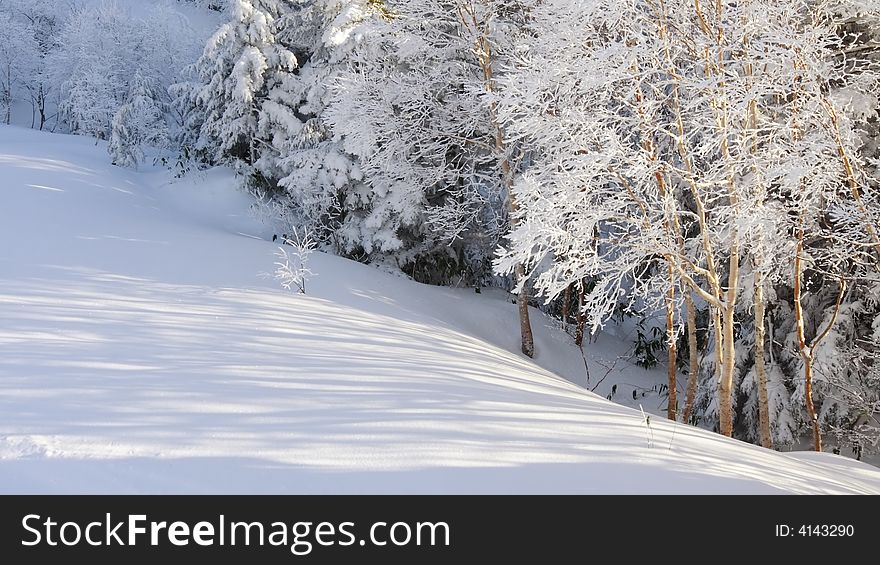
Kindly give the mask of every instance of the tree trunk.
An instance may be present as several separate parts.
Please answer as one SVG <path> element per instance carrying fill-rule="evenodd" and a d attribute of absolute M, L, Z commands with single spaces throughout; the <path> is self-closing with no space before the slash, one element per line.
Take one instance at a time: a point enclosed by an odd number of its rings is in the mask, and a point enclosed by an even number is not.
<path fill-rule="evenodd" d="M 754 306 L 755 310 L 755 365 L 757 378 L 759 417 L 759 422 L 761 445 L 766 448 L 772 449 L 772 441 L 770 425 L 769 406 L 766 369 L 764 354 L 765 354 L 765 306 L 763 290 L 763 278 L 761 272 L 756 270 L 755 277 Z"/>
<path fill-rule="evenodd" d="M 511 165 L 509 151 L 504 138 L 504 132 L 497 115 L 497 102 L 491 101 L 488 108 L 490 121 L 494 134 L 495 152 L 498 159 L 502 175 L 502 183 L 507 193 L 507 205 L 511 228 L 516 228 L 518 207 L 513 191 L 513 169 Z M 478 21 L 476 14 L 473 9 L 460 12 L 463 24 L 467 27 L 473 26 L 474 31 L 479 34 L 474 46 L 482 73 L 486 92 L 492 94 L 495 90 L 494 72 L 492 66 L 494 62 L 494 55 L 488 36 L 488 23 Z M 524 266 L 520 263 L 515 266 L 516 284 L 522 286 L 518 298 L 518 304 L 522 352 L 529 357 L 534 357 L 534 343 L 528 309 L 528 293 Z M 470 21 L 466 20 L 465 15 L 469 17 Z"/>
<path fill-rule="evenodd" d="M 822 451 L 822 445 L 821 430 L 813 397 L 813 365 L 815 350 L 824 338 L 828 336 L 838 317 L 847 286 L 845 279 L 839 279 L 840 289 L 831 318 L 824 330 L 817 335 L 808 347 L 805 338 L 804 321 L 801 298 L 802 294 L 801 275 L 801 262 L 800 257 L 803 247 L 803 229 L 802 227 L 797 247 L 795 263 L 795 283 L 794 294 L 796 325 L 798 344 L 801 356 L 804 361 L 805 383 L 805 401 L 813 432 L 814 447 L 815 451 Z"/>
<path fill-rule="evenodd" d="M 42 131 L 45 125 L 46 121 L 46 103 L 47 93 L 43 90 L 43 86 L 41 84 L 38 99 L 38 109 L 40 117 L 40 125 L 39 130 Z"/>
<path fill-rule="evenodd" d="M 529 317 L 527 284 L 524 280 L 525 276 L 523 264 L 517 264 L 516 269 L 517 281 L 523 281 L 522 288 L 517 299 L 519 314 L 521 337 L 521 349 L 524 354 L 529 357 L 534 357 L 534 341 Z"/>
<path fill-rule="evenodd" d="M 811 355 L 803 355 L 807 351 L 802 349 L 801 353 L 805 364 L 805 396 L 808 415 L 810 419 L 813 436 L 813 446 L 815 451 L 822 452 L 822 445 L 821 430 L 819 425 L 818 416 L 813 399 L 813 360 Z"/>
<path fill-rule="evenodd" d="M 722 398 L 719 404 L 722 417 L 720 427 L 722 434 L 728 437 L 732 437 L 733 427 L 733 413 L 732 408 L 733 384 L 736 360 L 734 334 L 735 308 L 739 286 L 739 245 L 735 242 L 731 245 L 730 254 L 728 280 L 724 305 L 723 322 L 724 326 L 723 337 L 723 365 L 724 369 L 719 390 Z M 730 200 L 731 205 L 735 206 L 735 199 L 731 195 Z M 737 237 L 734 229 L 733 238 Z"/>
<path fill-rule="evenodd" d="M 6 111 L 5 120 L 6 125 L 10 125 L 11 121 L 11 108 L 12 102 L 11 79 L 11 70 L 9 65 L 7 65 L 6 75 L 5 96 Z"/>
<path fill-rule="evenodd" d="M 696 310 L 691 293 L 687 292 L 685 298 L 687 317 L 687 325 L 689 352 L 689 372 L 684 413 L 683 419 L 684 423 L 690 423 L 693 413 L 699 373 L 699 358 L 697 348 L 696 319 Z"/>
<path fill-rule="evenodd" d="M 578 307 L 576 315 L 575 344 L 579 347 L 581 347 L 583 342 L 586 317 L 583 311 L 584 299 L 584 289 L 582 283 L 578 291 Z"/>
<path fill-rule="evenodd" d="M 735 370 L 734 325 L 734 308 L 726 305 L 722 318 L 722 372 L 719 387 L 719 403 L 720 433 L 728 437 L 732 437 L 733 425 L 732 396 L 733 392 L 733 378 Z"/>
<path fill-rule="evenodd" d="M 570 306 L 572 290 L 572 284 L 569 284 L 566 288 L 563 295 L 562 313 L 561 314 L 564 329 L 567 328 L 568 321 L 570 314 Z"/>
<path fill-rule="evenodd" d="M 721 311 L 720 306 L 712 306 L 712 317 L 713 331 L 715 342 L 715 379 L 716 387 L 720 387 L 723 373 L 723 329 Z M 720 396 L 720 391 L 716 391 L 716 396 Z M 719 432 L 720 430 L 720 418 L 719 420 Z"/>
<path fill-rule="evenodd" d="M 794 264 L 794 300 L 796 328 L 799 352 L 804 363 L 805 391 L 805 403 L 813 434 L 813 446 L 815 451 L 822 452 L 822 445 L 821 432 L 813 398 L 813 354 L 812 347 L 807 346 L 805 334 L 805 326 L 802 304 L 802 264 L 801 255 L 803 250 L 804 230 L 802 225 L 797 243 Z"/>
<path fill-rule="evenodd" d="M 666 303 L 666 325 L 668 356 L 668 366 L 667 370 L 668 388 L 668 394 L 667 415 L 668 419 L 675 421 L 677 416 L 677 333 L 675 325 L 675 300 L 674 271 L 673 266 L 669 265 L 670 287 L 667 294 Z"/>

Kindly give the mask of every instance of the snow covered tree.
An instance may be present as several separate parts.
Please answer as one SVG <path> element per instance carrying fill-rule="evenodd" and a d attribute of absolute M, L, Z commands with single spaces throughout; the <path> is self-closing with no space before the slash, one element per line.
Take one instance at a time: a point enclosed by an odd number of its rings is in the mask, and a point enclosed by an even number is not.
<path fill-rule="evenodd" d="M 128 88 L 128 75 L 136 58 L 136 46 L 131 40 L 137 33 L 134 23 L 125 11 L 112 1 L 93 6 L 78 8 L 68 17 L 60 31 L 58 39 L 59 48 L 52 52 L 48 62 L 59 96 L 59 117 L 72 133 L 88 135 L 103 139 L 108 139 L 112 119 L 117 109 L 124 101 Z"/>
<path fill-rule="evenodd" d="M 294 53 L 300 64 L 296 73 L 286 73 L 269 91 L 261 109 L 259 121 L 261 136 L 268 140 L 269 145 L 256 166 L 266 178 L 277 179 L 279 185 L 289 197 L 298 223 L 308 225 L 311 232 L 324 241 L 334 241 L 337 251 L 346 252 L 346 245 L 339 240 L 338 233 L 344 217 L 343 202 L 348 194 L 362 190 L 362 175 L 357 160 L 343 149 L 341 140 L 325 117 L 325 112 L 331 101 L 333 87 L 341 71 L 347 67 L 352 49 L 363 41 L 370 28 L 369 22 L 381 12 L 373 0 L 295 0 L 284 12 L 279 21 L 278 40 Z"/>
<path fill-rule="evenodd" d="M 181 80 L 183 72 L 198 59 L 202 52 L 207 38 L 205 32 L 194 28 L 184 14 L 176 10 L 172 4 L 160 3 L 147 9 L 139 18 L 139 36 L 136 40 L 137 50 L 137 59 L 130 65 L 131 69 L 153 85 L 154 98 L 167 109 L 171 102 L 169 91 L 170 87 Z"/>
<path fill-rule="evenodd" d="M 136 168 L 144 159 L 144 147 L 164 147 L 168 141 L 168 128 L 163 111 L 157 103 L 154 89 L 143 76 L 136 74 L 132 82 L 126 101 L 117 111 L 113 119 L 108 150 L 111 156 L 113 164 L 124 167 Z"/>
<path fill-rule="evenodd" d="M 876 452 L 880 447 L 880 284 L 875 280 L 856 287 L 853 293 L 860 299 L 848 301 L 841 309 L 838 322 L 817 353 L 816 368 L 819 384 L 823 388 L 824 398 L 820 418 L 840 447 L 849 447 L 856 456 L 860 456 L 863 449 Z"/>
<path fill-rule="evenodd" d="M 840 308 L 837 323 L 817 349 L 815 362 L 818 394 L 822 401 L 817 417 L 822 425 L 838 443 L 837 450 L 849 447 L 855 457 L 860 457 L 864 449 L 875 451 L 880 447 L 880 408 L 877 401 L 880 390 L 878 378 L 880 333 L 880 308 L 877 259 L 880 253 L 875 253 L 875 260 L 866 260 L 851 278 Z M 838 56 L 846 59 L 848 73 L 829 90 L 835 104 L 855 127 L 857 138 L 851 142 L 858 151 L 858 169 L 869 172 L 869 184 L 875 187 L 880 165 L 880 125 L 877 72 L 880 61 L 880 6 L 875 2 L 840 2 L 828 2 L 826 9 L 837 26 L 842 43 Z M 872 195 L 857 187 L 853 194 L 867 200 L 862 208 L 874 214 L 874 234 L 878 232 L 876 194 L 873 202 L 869 202 Z M 813 317 L 828 317 L 831 301 L 827 299 L 825 308 L 816 308 Z M 876 251 L 876 238 L 872 236 L 871 240 Z"/>
<path fill-rule="evenodd" d="M 57 46 L 46 56 L 52 87 L 58 94 L 60 119 L 70 132 L 96 136 L 102 139 L 109 138 L 112 118 L 128 98 L 132 77 L 139 75 L 149 82 L 157 105 L 164 111 L 170 111 L 169 85 L 178 81 L 182 70 L 194 60 L 202 42 L 183 16 L 168 3 L 142 10 L 137 17 L 115 2 L 103 2 L 78 7 L 63 21 L 56 42 Z"/>
<path fill-rule="evenodd" d="M 16 3 L 13 15 L 19 17 L 25 21 L 32 32 L 37 49 L 34 68 L 24 76 L 23 85 L 32 107 L 31 127 L 42 130 L 49 119 L 49 109 L 50 97 L 53 91 L 50 73 L 46 61 L 52 50 L 57 47 L 55 43 L 61 19 L 66 16 L 65 10 L 59 10 L 57 3 L 50 0 L 22 0 Z"/>
<path fill-rule="evenodd" d="M 234 0 L 229 8 L 230 18 L 209 40 L 196 67 L 201 82 L 195 89 L 185 93 L 198 115 L 194 123 L 200 124 L 196 149 L 203 150 L 212 161 L 254 164 L 259 156 L 258 120 L 261 106 L 268 92 L 285 74 L 293 72 L 297 66 L 296 57 L 276 39 L 278 19 L 286 3 L 280 0 Z"/>
<path fill-rule="evenodd" d="M 825 247 L 821 269 L 829 273 L 840 271 L 840 258 L 850 254 L 843 240 L 864 241 L 870 222 L 856 195 L 871 188 L 857 179 L 858 189 L 847 193 L 839 189 L 854 182 L 851 126 L 840 119 L 827 88 L 845 73 L 845 65 L 835 55 L 839 39 L 827 14 L 797 0 L 770 3 L 759 0 L 704 5 L 683 0 L 575 4 L 549 0 L 535 9 L 535 39 L 520 60 L 521 71 L 503 82 L 502 114 L 514 139 L 536 146 L 532 166 L 513 190 L 521 203 L 520 224 L 510 237 L 510 247 L 497 266 L 505 273 L 518 261 L 530 265 L 537 288 L 551 298 L 584 279 L 597 280 L 584 305 L 597 329 L 621 300 L 665 309 L 670 352 L 675 341 L 681 292 L 693 293 L 709 307 L 712 343 L 707 361 L 715 374 L 707 381 L 716 388 L 714 404 L 704 407 L 704 416 L 717 416 L 721 433 L 732 436 L 741 358 L 737 350 L 737 319 L 755 296 L 746 289 L 773 283 L 788 273 L 799 280 L 798 259 Z M 836 215 L 834 230 L 825 229 L 829 215 Z M 809 380 L 806 376 L 806 405 L 810 409 Z M 670 357 L 670 389 L 675 385 Z M 759 374 L 758 388 L 767 387 Z"/>
<path fill-rule="evenodd" d="M 0 13 L 0 114 L 7 125 L 11 122 L 12 108 L 18 94 L 23 94 L 22 90 L 32 74 L 38 72 L 39 64 L 39 46 L 35 38 L 34 31 L 27 21 L 3 9 Z"/>
<path fill-rule="evenodd" d="M 77 73 L 75 79 L 64 83 L 61 88 L 63 97 L 59 105 L 59 112 L 71 132 L 94 137 L 98 139 L 108 139 L 112 119 L 115 114 L 118 104 L 118 96 L 117 85 L 113 80 L 98 69 L 84 69 Z"/>
<path fill-rule="evenodd" d="M 306 294 L 306 283 L 314 274 L 308 266 L 310 257 L 316 248 L 317 243 L 306 230 L 294 228 L 289 236 L 285 236 L 282 241 L 283 245 L 279 247 L 275 255 L 277 259 L 276 264 L 275 277 L 285 290 L 302 294 Z M 293 250 L 288 251 L 285 246 L 291 247 Z"/>
<path fill-rule="evenodd" d="M 813 154 L 802 153 L 794 169 L 825 169 L 826 178 L 839 178 L 818 191 L 813 181 L 801 183 L 794 192 L 796 206 L 780 217 L 788 218 L 786 233 L 769 236 L 774 246 L 795 244 L 794 260 L 768 265 L 755 273 L 756 289 L 760 271 L 776 272 L 767 303 L 772 309 L 768 321 L 785 336 L 783 344 L 796 343 L 794 358 L 789 347 L 778 347 L 771 338 L 767 350 L 777 360 L 769 373 L 778 382 L 783 378 L 793 383 L 789 406 L 774 405 L 789 429 L 796 429 L 803 408 L 807 408 L 803 421 L 811 429 L 814 449 L 822 449 L 822 429 L 832 429 L 851 418 L 845 404 L 832 399 L 842 391 L 860 389 L 865 381 L 845 367 L 866 366 L 857 361 L 861 354 L 851 340 L 841 340 L 841 334 L 853 334 L 850 312 L 859 311 L 866 302 L 866 281 L 877 277 L 877 209 L 871 150 L 876 110 L 877 68 L 870 41 L 855 23 L 870 17 L 867 2 L 831 2 L 814 5 L 806 29 L 817 25 L 825 36 L 814 36 L 817 45 L 830 38 L 813 57 L 829 63 L 824 68 L 794 57 L 794 66 L 800 75 L 788 94 L 796 108 L 802 108 L 802 117 L 792 121 L 791 135 L 801 147 L 813 147 Z M 744 390 L 751 392 L 750 379 L 761 366 L 756 343 L 755 364 L 743 381 Z M 839 369 L 832 380 L 827 369 L 830 358 Z M 755 292 L 755 314 L 759 314 L 761 297 Z M 782 385 L 770 385 L 778 393 L 787 394 Z M 822 134 L 809 133 L 819 124 Z M 759 256 L 752 247 L 752 259 Z M 750 395 L 747 408 L 754 404 Z M 820 76 L 811 75 L 818 69 Z"/>
<path fill-rule="evenodd" d="M 502 72 L 529 10 L 529 2 L 505 0 L 458 1 L 420 0 L 402 2 L 384 1 L 384 22 L 371 44 L 355 50 L 350 71 L 341 77 L 337 96 L 327 113 L 335 132 L 342 136 L 345 151 L 358 157 L 366 183 L 344 200 L 346 215 L 341 232 L 349 248 L 360 247 L 368 254 L 390 255 L 403 265 L 443 257 L 461 264 L 470 259 L 475 265 L 490 262 L 495 242 L 504 234 L 517 205 L 509 188 L 524 156 L 520 147 L 508 144 L 496 111 L 497 75 Z M 523 352 L 531 356 L 534 352 L 528 315 L 528 291 L 520 277 L 518 290 Z"/>
<path fill-rule="evenodd" d="M 177 162 L 182 166 L 196 156 L 188 153 L 194 147 L 202 122 L 198 121 L 199 115 L 192 97 L 200 85 L 193 65 L 202 52 L 206 38 L 190 25 L 189 21 L 169 4 L 160 4 L 147 11 L 143 18 L 144 40 L 140 43 L 143 47 L 137 67 L 140 74 L 151 83 L 155 103 L 164 113 L 169 126 L 168 133 L 168 143 L 181 153 Z"/>

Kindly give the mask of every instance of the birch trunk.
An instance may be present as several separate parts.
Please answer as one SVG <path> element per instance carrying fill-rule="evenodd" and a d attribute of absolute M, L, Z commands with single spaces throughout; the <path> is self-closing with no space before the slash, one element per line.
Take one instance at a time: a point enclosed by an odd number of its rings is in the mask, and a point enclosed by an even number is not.
<path fill-rule="evenodd" d="M 799 236 L 794 264 L 794 299 L 796 328 L 799 352 L 804 364 L 805 392 L 805 403 L 813 435 L 813 449 L 818 452 L 822 452 L 822 441 L 818 418 L 813 398 L 813 348 L 807 346 L 805 334 L 805 325 L 802 304 L 802 263 L 801 256 L 803 249 L 803 242 L 804 232 L 802 226 Z"/>
<path fill-rule="evenodd" d="M 675 273 L 673 267 L 669 265 L 670 287 L 667 294 L 666 303 L 666 324 L 668 355 L 668 367 L 667 371 L 668 387 L 668 398 L 667 415 L 668 419 L 675 421 L 677 417 L 677 346 L 676 342 L 677 334 L 675 326 Z"/>
<path fill-rule="evenodd" d="M 697 349 L 696 318 L 696 310 L 691 293 L 688 291 L 685 297 L 686 310 L 687 314 L 687 325 L 689 352 L 689 371 L 685 405 L 683 419 L 684 423 L 690 423 L 693 413 L 698 382 L 699 370 L 699 357 Z"/>
<path fill-rule="evenodd" d="M 495 56 L 489 39 L 488 22 L 478 20 L 475 9 L 460 5 L 459 13 L 462 23 L 467 27 L 473 26 L 473 30 L 477 35 L 474 47 L 483 76 L 485 92 L 492 94 L 495 90 L 494 72 L 493 65 Z M 504 138 L 504 131 L 497 114 L 497 102 L 491 101 L 488 108 L 490 121 L 494 133 L 495 151 L 501 170 L 503 186 L 506 192 L 508 214 L 512 228 L 516 228 L 517 222 L 518 207 L 513 191 L 513 170 L 510 159 L 510 153 Z M 519 262 L 514 269 L 517 284 L 521 288 L 517 298 L 521 339 L 521 351 L 528 357 L 534 357 L 534 341 L 529 317 L 528 304 L 529 295 L 524 266 Z"/>
<path fill-rule="evenodd" d="M 803 311 L 802 306 L 802 262 L 801 255 L 803 250 L 804 230 L 802 222 L 797 244 L 794 268 L 794 297 L 797 340 L 800 354 L 804 362 L 805 392 L 805 402 L 813 433 L 814 451 L 822 452 L 822 445 L 821 430 L 813 396 L 813 365 L 816 349 L 821 342 L 830 332 L 836 322 L 847 287 L 845 279 L 839 279 L 839 292 L 831 318 L 826 326 L 813 340 L 808 346 L 806 342 Z"/>
<path fill-rule="evenodd" d="M 734 328 L 734 316 L 733 308 L 726 307 L 722 316 L 722 368 L 719 389 L 719 415 L 720 421 L 719 425 L 720 433 L 728 437 L 732 437 L 733 427 L 733 412 L 732 405 L 733 379 L 735 367 Z"/>
<path fill-rule="evenodd" d="M 721 310 L 721 306 L 712 306 L 712 321 L 715 344 L 715 364 L 716 362 L 715 373 L 716 385 L 719 389 L 716 394 L 719 400 L 719 413 L 721 407 L 720 402 L 720 387 L 723 375 L 723 328 Z M 719 416 L 719 433 L 721 420 Z"/>

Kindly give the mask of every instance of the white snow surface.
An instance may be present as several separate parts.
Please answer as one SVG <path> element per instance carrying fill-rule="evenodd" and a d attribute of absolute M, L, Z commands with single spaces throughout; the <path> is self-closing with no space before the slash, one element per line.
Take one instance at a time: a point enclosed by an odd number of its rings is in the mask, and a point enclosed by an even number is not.
<path fill-rule="evenodd" d="M 540 367 L 517 352 L 516 310 L 503 293 L 435 288 L 330 255 L 314 254 L 308 296 L 285 293 L 271 277 L 275 249 L 270 230 L 247 216 L 249 201 L 224 169 L 195 174 L 181 181 L 158 169 L 137 173 L 110 166 L 104 145 L 86 139 L 0 126 L 0 454 L 0 493 L 880 493 L 880 469 L 830 454 L 782 454 L 652 416 L 647 427 L 640 411 L 611 402 L 550 371 L 583 380 L 583 361 L 569 338 L 533 310 Z M 609 336 L 587 346 L 594 384 L 626 346 Z M 606 395 L 612 382 L 621 383 L 618 395 L 632 397 L 627 382 L 657 377 L 622 362 L 597 391 Z"/>

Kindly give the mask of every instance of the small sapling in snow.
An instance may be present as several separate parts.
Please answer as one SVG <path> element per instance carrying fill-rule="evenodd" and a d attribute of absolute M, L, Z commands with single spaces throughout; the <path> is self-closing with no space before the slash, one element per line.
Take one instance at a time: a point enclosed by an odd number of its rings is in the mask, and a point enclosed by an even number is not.
<path fill-rule="evenodd" d="M 306 293 L 306 281 L 314 274 L 308 267 L 308 260 L 318 245 L 309 233 L 305 231 L 301 236 L 295 229 L 291 240 L 284 233 L 282 243 L 293 248 L 291 252 L 280 246 L 274 256 L 278 259 L 275 263 L 275 278 L 279 280 L 282 288 L 302 294 Z"/>

